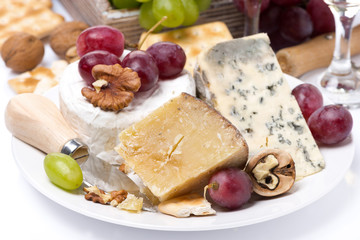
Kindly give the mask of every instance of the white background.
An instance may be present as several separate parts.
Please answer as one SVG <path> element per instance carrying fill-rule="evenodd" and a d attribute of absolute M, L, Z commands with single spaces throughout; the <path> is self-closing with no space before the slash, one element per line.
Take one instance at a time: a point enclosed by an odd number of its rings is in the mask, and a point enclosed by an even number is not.
<path fill-rule="evenodd" d="M 1 218 L 0 233 L 1 239 L 34 239 L 38 240 L 47 239 L 83 239 L 87 240 L 98 239 L 174 239 L 265 239 L 269 240 L 274 239 L 278 240 L 285 239 L 306 240 L 317 239 L 360 239 L 360 151 L 360 110 L 352 110 L 354 125 L 352 134 L 357 147 L 354 160 L 344 179 L 329 193 L 314 203 L 296 212 L 277 219 L 262 223 L 233 229 L 203 232 L 169 232 L 138 229 L 126 227 L 104 222 L 84 216 L 61 206 L 41 194 L 26 181 L 17 167 L 12 155 L 11 144 L 11 135 L 5 127 L 3 113 L 8 101 L 15 93 L 8 87 L 7 80 L 15 76 L 0 60 L 0 108 L 1 156 L 0 181 L 1 187 L 0 214 Z M 57 58 L 47 44 L 45 57 L 41 65 L 50 66 L 51 62 Z M 67 21 L 72 19 L 57 0 L 53 0 L 54 10 L 64 16 Z M 338 159 L 338 164 L 341 164 L 342 159 Z"/>

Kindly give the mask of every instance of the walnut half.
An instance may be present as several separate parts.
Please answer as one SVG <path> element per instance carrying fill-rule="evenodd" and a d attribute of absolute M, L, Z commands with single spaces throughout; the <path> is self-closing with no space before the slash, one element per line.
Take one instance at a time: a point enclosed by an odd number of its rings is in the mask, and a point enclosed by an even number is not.
<path fill-rule="evenodd" d="M 295 181 L 296 172 L 295 171 L 295 165 L 293 160 L 290 154 L 285 151 L 278 149 L 267 149 L 262 151 L 250 159 L 245 169 L 245 170 L 249 175 L 253 183 L 253 187 L 254 191 L 259 195 L 267 197 L 277 196 L 286 192 L 292 187 Z"/>
<path fill-rule="evenodd" d="M 91 186 L 89 187 L 84 187 L 83 191 L 84 190 L 86 192 L 85 197 L 86 200 L 93 201 L 94 203 L 107 204 L 111 201 L 111 196 L 110 194 L 106 194 L 102 189 L 100 189 L 96 186 Z"/>
<path fill-rule="evenodd" d="M 92 201 L 95 203 L 106 204 L 110 204 L 114 206 L 116 206 L 122 202 L 127 198 L 128 192 L 124 190 L 114 191 L 109 192 L 111 193 L 107 193 L 100 189 L 96 186 L 92 186 L 88 187 L 84 187 L 84 191 L 86 192 L 85 197 L 86 200 Z"/>
<path fill-rule="evenodd" d="M 93 66 L 92 73 L 93 77 L 97 80 L 100 80 L 102 84 L 101 84 L 100 88 L 96 83 L 95 85 L 97 89 L 95 89 L 88 87 L 84 87 L 81 92 L 83 96 L 87 98 L 95 107 L 99 107 L 103 110 L 108 111 L 119 111 L 124 108 L 128 106 L 134 97 L 134 92 L 138 91 L 141 85 L 141 81 L 137 73 L 129 68 L 122 68 L 119 64 L 111 65 L 100 65 Z"/>

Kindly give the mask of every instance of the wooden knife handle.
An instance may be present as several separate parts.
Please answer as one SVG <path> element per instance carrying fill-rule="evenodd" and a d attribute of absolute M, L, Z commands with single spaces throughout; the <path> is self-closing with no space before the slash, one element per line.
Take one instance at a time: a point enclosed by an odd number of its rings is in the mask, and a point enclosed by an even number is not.
<path fill-rule="evenodd" d="M 328 33 L 316 37 L 304 43 L 291 47 L 282 49 L 278 51 L 276 55 L 280 65 L 283 72 L 293 76 L 298 77 L 307 72 L 315 69 L 324 67 L 328 67 L 333 57 L 333 53 L 335 44 L 335 33 Z M 354 28 L 352 32 L 351 43 L 351 54 L 355 55 L 360 53 L 360 26 Z"/>
<path fill-rule="evenodd" d="M 72 130 L 65 120 L 55 104 L 47 98 L 41 95 L 30 93 L 17 95 L 10 100 L 5 111 L 5 123 L 8 129 L 14 136 L 27 143 L 41 150 L 46 153 L 60 152 L 64 144 L 68 142 L 69 140 L 77 138 L 77 134 Z"/>

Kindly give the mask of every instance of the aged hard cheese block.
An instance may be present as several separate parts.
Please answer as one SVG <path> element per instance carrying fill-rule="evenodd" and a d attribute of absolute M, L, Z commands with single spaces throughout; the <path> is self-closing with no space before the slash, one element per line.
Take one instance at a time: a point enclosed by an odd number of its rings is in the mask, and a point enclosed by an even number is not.
<path fill-rule="evenodd" d="M 197 69 L 195 76 L 198 91 L 202 98 L 215 107 L 223 116 L 229 120 L 239 129 L 249 145 L 250 155 L 254 154 L 262 147 L 279 148 L 287 151 L 294 157 L 297 179 L 313 174 L 323 169 L 325 165 L 323 158 L 310 132 L 299 107 L 283 75 L 274 53 L 269 45 L 269 39 L 266 34 L 258 34 L 252 36 L 220 43 L 205 51 L 199 56 Z"/>
<path fill-rule="evenodd" d="M 248 147 L 239 131 L 216 111 L 202 101 L 182 92 L 181 95 L 172 99 L 146 117 L 141 121 L 136 123 L 120 133 L 120 143 L 117 149 L 118 153 L 123 157 L 127 165 L 141 178 L 143 182 L 158 199 L 162 201 L 184 194 L 196 188 L 203 187 L 207 181 L 210 174 L 221 167 L 232 166 L 244 167 L 248 157 Z"/>

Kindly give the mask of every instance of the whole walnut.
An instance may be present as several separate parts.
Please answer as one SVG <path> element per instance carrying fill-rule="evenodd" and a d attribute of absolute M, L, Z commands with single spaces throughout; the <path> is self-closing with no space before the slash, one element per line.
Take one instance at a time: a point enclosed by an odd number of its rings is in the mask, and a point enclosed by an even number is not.
<path fill-rule="evenodd" d="M 4 61 L 6 66 L 17 72 L 23 72 L 31 70 L 37 66 L 42 60 L 44 55 L 44 45 L 41 40 L 30 34 L 22 32 L 18 32 L 20 33 L 16 33 L 7 39 L 2 46 L 1 51 L 1 56 Z"/>
<path fill-rule="evenodd" d="M 72 21 L 70 22 L 65 22 L 59 25 L 56 30 L 53 31 L 50 36 L 50 45 L 54 52 L 60 57 L 69 61 L 75 57 L 73 53 L 76 52 L 76 42 L 78 37 L 82 31 L 89 27 L 86 23 L 79 21 Z"/>

